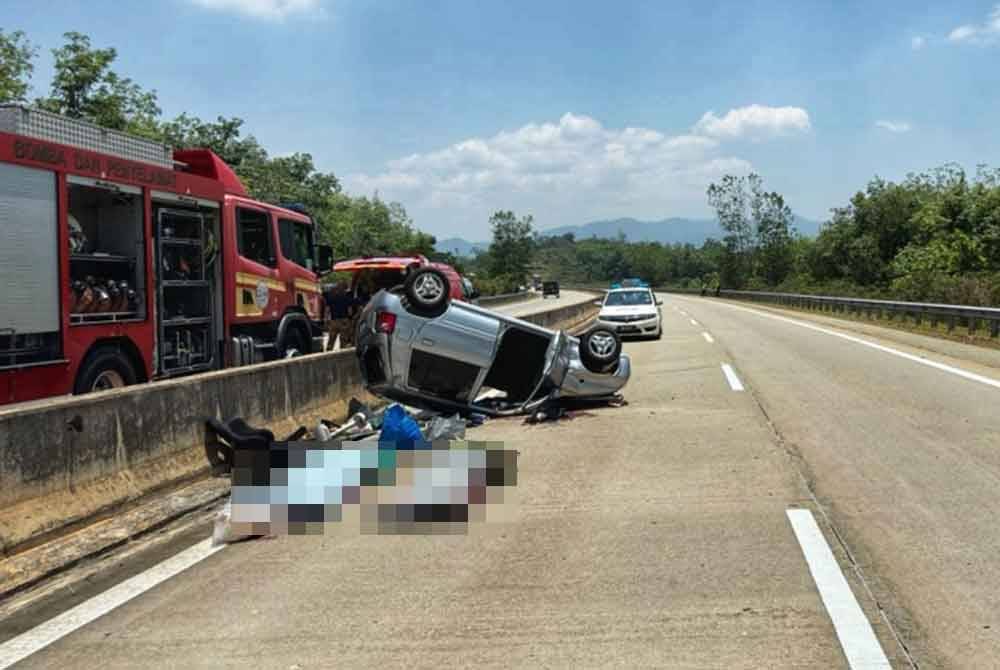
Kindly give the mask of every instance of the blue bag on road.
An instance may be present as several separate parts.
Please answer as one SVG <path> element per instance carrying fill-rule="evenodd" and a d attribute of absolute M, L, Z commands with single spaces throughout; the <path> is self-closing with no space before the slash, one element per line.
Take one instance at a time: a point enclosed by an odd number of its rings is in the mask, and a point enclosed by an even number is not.
<path fill-rule="evenodd" d="M 424 442 L 424 437 L 417 422 L 398 404 L 393 404 L 383 414 L 382 430 L 379 438 L 380 448 L 394 448 L 398 450 L 412 450 L 417 448 L 416 443 Z"/>

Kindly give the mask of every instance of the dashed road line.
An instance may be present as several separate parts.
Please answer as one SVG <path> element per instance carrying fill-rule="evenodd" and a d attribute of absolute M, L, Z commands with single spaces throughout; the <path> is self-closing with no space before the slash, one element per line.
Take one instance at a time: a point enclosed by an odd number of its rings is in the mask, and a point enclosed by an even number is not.
<path fill-rule="evenodd" d="M 829 335 L 905 359 L 923 365 L 956 375 L 966 379 L 1000 389 L 1000 380 L 978 374 L 942 363 L 872 342 L 868 340 L 793 319 L 739 306 L 722 303 L 716 303 L 726 307 L 751 313 L 762 317 L 784 322 L 821 333 Z"/>
<path fill-rule="evenodd" d="M 714 339 L 710 333 L 706 332 L 702 332 L 703 337 L 707 342 L 711 344 L 714 343 Z"/>
<path fill-rule="evenodd" d="M 733 368 L 728 363 L 723 363 L 721 366 L 726 379 L 733 391 L 741 392 L 744 391 L 744 387 L 742 383 Z"/>
<path fill-rule="evenodd" d="M 823 603 L 833 623 L 839 642 L 852 670 L 891 670 L 891 666 L 877 638 L 871 625 L 854 596 L 842 572 L 811 511 L 807 509 L 787 509 L 786 513 L 805 557 L 809 570 L 818 589 Z"/>
<path fill-rule="evenodd" d="M 212 546 L 212 539 L 207 539 L 175 555 L 170 558 L 82 603 L 20 635 L 0 644 L 0 670 L 4 670 L 140 595 L 222 549 L 227 545 Z"/>
<path fill-rule="evenodd" d="M 700 325 L 699 324 L 696 320 L 692 318 L 690 321 L 691 325 L 696 326 Z"/>

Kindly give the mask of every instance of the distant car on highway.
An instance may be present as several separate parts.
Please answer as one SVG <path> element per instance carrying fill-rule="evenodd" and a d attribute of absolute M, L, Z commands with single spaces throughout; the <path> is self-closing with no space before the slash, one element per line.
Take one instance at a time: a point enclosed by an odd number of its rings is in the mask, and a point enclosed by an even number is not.
<path fill-rule="evenodd" d="M 662 312 L 660 308 L 661 303 L 650 288 L 619 288 L 608 291 L 603 300 L 595 301 L 601 308 L 597 318 L 598 324 L 615 330 L 620 336 L 631 335 L 652 336 L 659 340 L 662 336 Z"/>
<path fill-rule="evenodd" d="M 449 298 L 446 277 L 435 268 L 423 267 L 412 270 L 403 287 L 379 291 L 362 312 L 356 334 L 356 350 L 365 386 L 374 393 L 410 405 L 448 411 L 498 413 L 529 411 L 547 402 L 562 398 L 615 399 L 630 377 L 630 357 L 621 353 L 621 340 L 611 328 L 596 326 L 579 338 Z M 491 388 L 504 396 L 500 410 L 483 393 Z"/>
<path fill-rule="evenodd" d="M 542 291 L 543 299 L 552 296 L 558 299 L 560 295 L 560 291 L 559 282 L 552 280 L 543 282 Z"/>

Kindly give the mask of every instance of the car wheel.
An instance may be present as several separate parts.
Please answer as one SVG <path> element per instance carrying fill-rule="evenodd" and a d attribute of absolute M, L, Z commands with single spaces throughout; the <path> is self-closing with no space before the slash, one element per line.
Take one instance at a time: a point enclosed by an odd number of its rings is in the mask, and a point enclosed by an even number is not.
<path fill-rule="evenodd" d="M 663 335 L 663 330 L 661 325 L 658 330 L 655 336 L 656 341 L 657 340 L 661 340 Z"/>
<path fill-rule="evenodd" d="M 607 373 L 613 371 L 618 363 L 622 348 L 621 340 L 617 333 L 610 329 L 602 327 L 597 327 L 585 334 L 580 341 L 580 352 L 581 360 L 586 368 L 592 372 L 599 373 Z"/>
<path fill-rule="evenodd" d="M 282 346 L 281 355 L 282 358 L 290 358 L 300 356 L 309 353 L 307 340 L 300 329 L 293 326 L 288 333 Z"/>
<path fill-rule="evenodd" d="M 82 394 L 113 389 L 135 384 L 137 380 L 137 374 L 129 358 L 117 348 L 105 346 L 97 349 L 88 357 L 78 373 L 74 386 L 74 394 Z"/>
<path fill-rule="evenodd" d="M 433 268 L 420 268 L 410 273 L 404 285 L 405 306 L 412 312 L 425 316 L 434 316 L 444 312 L 449 302 L 449 283 L 447 277 L 439 271 Z"/>

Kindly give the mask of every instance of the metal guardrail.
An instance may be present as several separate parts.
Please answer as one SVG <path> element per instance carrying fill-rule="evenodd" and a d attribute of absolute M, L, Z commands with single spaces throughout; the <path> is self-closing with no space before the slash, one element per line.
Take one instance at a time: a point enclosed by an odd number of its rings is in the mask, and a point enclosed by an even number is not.
<path fill-rule="evenodd" d="M 975 334 L 981 322 L 986 326 L 992 339 L 1000 336 L 1000 308 L 896 301 L 757 291 L 727 290 L 708 290 L 703 295 L 767 303 L 823 312 L 853 314 L 892 321 L 898 317 L 903 323 L 909 317 L 919 326 L 926 319 L 933 328 L 944 322 L 949 332 L 960 326 L 966 327 L 970 335 Z M 681 290 L 668 289 L 667 292 L 701 294 L 699 289 Z"/>

